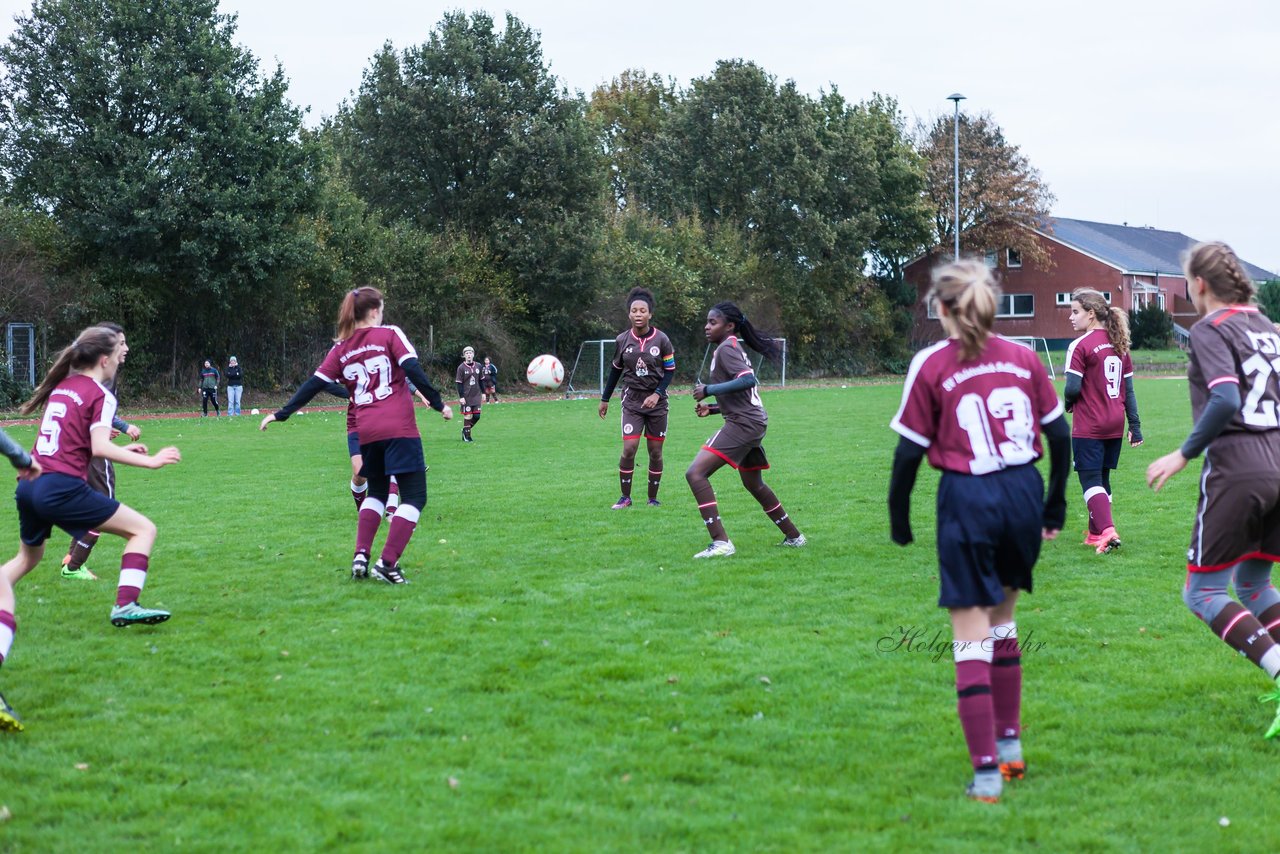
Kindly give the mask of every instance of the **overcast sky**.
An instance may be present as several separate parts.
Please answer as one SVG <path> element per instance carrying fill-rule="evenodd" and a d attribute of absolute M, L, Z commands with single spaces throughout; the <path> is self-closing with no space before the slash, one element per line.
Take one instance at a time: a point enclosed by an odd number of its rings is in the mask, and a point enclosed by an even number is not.
<path fill-rule="evenodd" d="M 881 93 L 895 97 L 908 117 L 929 120 L 952 109 L 946 95 L 962 92 L 967 111 L 987 111 L 1038 169 L 1056 197 L 1054 215 L 1180 231 L 1198 239 L 1226 239 L 1249 262 L 1280 272 L 1280 1 L 1232 0 L 1195 4 L 1178 0 L 1079 0 L 1071 4 L 942 0 L 884 0 L 876 3 L 760 0 L 602 3 L 585 0 L 522 0 L 466 6 L 421 0 L 220 0 L 222 12 L 238 14 L 238 38 L 268 69 L 280 62 L 291 82 L 292 100 L 310 108 L 308 123 L 316 123 L 356 89 L 372 55 L 387 39 L 399 48 L 422 43 L 448 9 L 486 10 L 499 21 L 509 11 L 541 34 L 544 59 L 566 87 L 586 93 L 630 67 L 674 78 L 680 86 L 711 72 L 717 59 L 745 58 L 812 94 L 835 85 L 852 102 Z M 11 31 L 13 13 L 29 10 L 28 2 L 0 0 L 5 36 Z"/>

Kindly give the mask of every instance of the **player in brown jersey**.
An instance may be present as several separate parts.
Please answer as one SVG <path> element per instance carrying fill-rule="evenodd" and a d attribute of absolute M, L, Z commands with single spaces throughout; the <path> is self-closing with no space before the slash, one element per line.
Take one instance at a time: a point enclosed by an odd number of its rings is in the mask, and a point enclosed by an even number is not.
<path fill-rule="evenodd" d="M 1203 451 L 1205 455 L 1187 562 L 1188 577 L 1182 595 L 1187 606 L 1223 640 L 1276 680 L 1275 690 L 1260 699 L 1280 702 L 1280 597 L 1271 581 L 1272 564 L 1280 558 L 1280 336 L 1254 303 L 1255 287 L 1235 254 L 1225 243 L 1199 243 L 1186 254 L 1184 269 L 1190 297 L 1201 317 L 1192 327 L 1188 375 L 1194 427 L 1181 447 L 1149 464 L 1147 484 L 1156 490 Z M 1280 707 L 1264 737 L 1280 736 Z M 1234 586 L 1239 603 L 1226 594 L 1228 585 Z"/>
<path fill-rule="evenodd" d="M 1121 542 L 1113 521 L 1110 474 L 1118 465 L 1126 418 L 1130 447 L 1137 447 L 1143 442 L 1133 381 L 1128 316 L 1122 309 L 1109 305 L 1101 292 L 1083 287 L 1072 293 L 1069 319 L 1074 331 L 1082 334 L 1070 343 L 1067 349 L 1064 396 L 1068 410 L 1072 412 L 1072 443 L 1075 466 L 1083 492 L 1089 520 L 1083 543 L 1094 547 L 1098 555 L 1120 548 Z"/>
<path fill-rule="evenodd" d="M 900 546 L 911 543 L 910 496 L 920 461 L 927 452 L 930 463 L 943 472 L 938 485 L 936 525 L 941 607 L 948 608 L 953 629 L 957 707 L 975 775 L 965 794 L 986 803 L 999 800 L 1005 779 L 1022 779 L 1026 770 L 1020 741 L 1021 663 L 1014 612 L 1020 590 L 1030 592 L 1042 539 L 1055 539 L 1064 522 L 1070 446 L 1063 406 L 1037 356 L 1019 344 L 991 333 L 998 298 L 989 269 L 981 261 L 969 260 L 942 265 L 933 272 L 932 300 L 950 337 L 915 354 L 905 382 L 901 407 L 890 425 L 901 437 L 895 452 L 889 494 L 891 537 Z M 1048 492 L 1034 463 L 1042 454 L 1041 431 L 1049 441 L 1051 464 Z"/>
<path fill-rule="evenodd" d="M 617 337 L 611 371 L 603 389 L 598 411 L 601 420 L 607 416 L 610 398 L 619 380 L 623 383 L 621 422 L 623 449 L 619 464 L 621 496 L 611 509 L 623 509 L 632 505 L 631 486 L 641 435 L 646 439 L 648 455 L 648 505 L 659 506 L 658 494 L 663 470 L 663 443 L 666 436 L 669 415 L 667 389 L 675 370 L 674 350 L 667 336 L 651 324 L 654 306 L 653 294 L 642 288 L 633 288 L 626 300 L 631 327 Z"/>
<path fill-rule="evenodd" d="M 473 443 L 472 430 L 480 419 L 483 399 L 482 383 L 486 375 L 484 367 L 475 361 L 475 353 L 472 347 L 468 346 L 462 351 L 463 362 L 459 364 L 455 374 L 455 380 L 461 412 L 463 416 L 462 435 L 463 442 Z"/>
<path fill-rule="evenodd" d="M 785 536 L 780 545 L 788 547 L 803 547 L 806 541 L 770 487 L 764 482 L 761 472 L 770 467 L 762 445 L 768 419 L 757 389 L 758 381 L 741 343 L 768 357 L 776 355 L 778 347 L 775 341 L 760 334 L 732 302 L 722 302 L 710 309 L 704 329 L 707 339 L 717 347 L 712 359 L 709 384 L 697 383 L 693 392 L 698 417 L 721 413 L 725 420 L 724 426 L 706 441 L 685 474 L 711 539 L 710 545 L 693 557 L 706 558 L 732 555 L 737 551 L 725 532 L 709 477 L 726 463 L 738 470 L 742 483 Z M 715 396 L 718 402 L 712 406 L 702 402 L 709 396 Z"/>

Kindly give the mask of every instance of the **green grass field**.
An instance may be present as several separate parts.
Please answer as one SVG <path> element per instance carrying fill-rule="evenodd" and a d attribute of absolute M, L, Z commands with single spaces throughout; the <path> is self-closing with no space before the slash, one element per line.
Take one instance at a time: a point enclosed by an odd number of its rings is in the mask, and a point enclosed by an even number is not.
<path fill-rule="evenodd" d="M 142 420 L 144 442 L 179 445 L 185 461 L 160 471 L 121 470 L 119 494 L 160 526 L 144 604 L 173 609 L 168 624 L 119 630 L 108 624 L 121 541 L 106 537 L 89 564 L 105 578 L 94 585 L 59 580 L 60 533 L 43 564 L 18 586 L 19 633 L 0 686 L 28 724 L 26 733 L 0 738 L 0 849 L 22 851 L 191 848 L 197 850 L 726 850 L 987 851 L 1258 850 L 1278 835 L 1261 809 L 1280 746 L 1260 738 L 1272 714 L 1256 700 L 1267 680 L 1196 621 L 1179 599 L 1198 463 L 1155 496 L 1142 485 L 1145 463 L 1179 444 L 1190 424 L 1185 381 L 1138 380 L 1146 446 L 1124 452 L 1113 486 L 1123 550 L 1100 558 L 1078 543 L 1086 515 L 1073 479 L 1067 531 L 1046 548 L 1018 622 L 1024 643 L 1027 776 L 992 807 L 961 797 L 971 771 L 957 720 L 950 654 L 947 616 L 937 608 L 932 503 L 937 474 L 922 471 L 913 506 L 917 544 L 902 550 L 888 541 L 885 500 L 899 385 L 768 391 L 770 481 L 811 543 L 797 552 L 774 547 L 780 537 L 727 468 L 714 477 L 736 557 L 693 562 L 706 539 L 682 472 L 718 419 L 696 420 L 689 396 L 674 397 L 662 507 L 616 511 L 617 411 L 602 424 L 593 401 L 550 400 L 487 406 L 472 446 L 429 410 L 420 413 L 430 469 L 428 509 L 403 562 L 412 585 L 397 587 L 348 580 L 354 525 L 342 413 L 307 413 L 259 434 L 255 418 Z M 16 549 L 16 514 L 5 501 L 0 549 Z M 896 641 L 918 630 L 913 652 Z M 32 427 L 9 431 L 30 444 Z"/>

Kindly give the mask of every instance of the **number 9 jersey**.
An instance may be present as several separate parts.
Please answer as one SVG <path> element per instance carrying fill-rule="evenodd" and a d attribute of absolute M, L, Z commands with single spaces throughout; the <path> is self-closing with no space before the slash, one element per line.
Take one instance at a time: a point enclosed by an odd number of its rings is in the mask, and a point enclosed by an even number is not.
<path fill-rule="evenodd" d="M 1104 329 L 1094 329 L 1069 343 L 1066 359 L 1066 372 L 1081 376 L 1080 395 L 1072 407 L 1072 436 L 1079 438 L 1110 439 L 1123 437 L 1125 432 L 1125 395 L 1124 380 L 1133 376 L 1133 368 L 1130 354 L 1117 355 Z"/>
<path fill-rule="evenodd" d="M 960 342 L 949 338 L 918 352 L 912 360 L 904 386 L 901 407 L 889 426 L 903 437 L 927 449 L 928 460 L 934 468 L 965 474 L 980 475 L 1036 461 L 1042 454 L 1040 426 L 1059 418 L 1065 410 L 1038 356 L 1026 347 L 1000 336 L 991 335 L 980 357 L 962 362 Z"/>
<path fill-rule="evenodd" d="M 413 407 L 413 397 L 409 391 L 402 365 L 407 360 L 418 356 L 399 326 L 358 327 L 349 338 L 339 342 L 331 349 L 315 372 L 315 376 L 327 382 L 339 382 L 348 389 L 356 417 L 356 427 L 361 445 L 394 438 L 416 438 L 420 437 Z"/>

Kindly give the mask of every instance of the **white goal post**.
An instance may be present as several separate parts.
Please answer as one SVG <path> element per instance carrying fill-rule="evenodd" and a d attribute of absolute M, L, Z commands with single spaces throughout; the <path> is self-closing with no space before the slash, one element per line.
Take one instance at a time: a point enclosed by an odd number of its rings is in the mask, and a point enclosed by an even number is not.
<path fill-rule="evenodd" d="M 565 397 L 569 398 L 574 396 L 583 397 L 590 395 L 598 397 L 602 393 L 612 358 L 612 349 L 616 343 L 616 339 L 596 339 L 582 342 L 567 380 Z"/>
<path fill-rule="evenodd" d="M 1056 380 L 1056 374 L 1051 355 L 1045 338 L 1041 337 L 1033 337 L 1023 336 L 1019 337 L 1011 336 L 1006 336 L 1012 341 L 1026 347 L 1034 352 L 1043 354 L 1043 360 L 1046 365 L 1050 379 Z"/>
<path fill-rule="evenodd" d="M 788 351 L 786 338 L 773 339 L 780 347 L 779 368 L 780 374 L 776 384 L 786 386 L 787 355 Z M 705 382 L 709 379 L 705 376 L 714 347 L 708 343 L 697 375 L 700 382 Z M 759 383 L 773 382 L 771 376 L 762 376 L 762 369 L 766 362 L 764 356 L 758 353 L 753 366 Z"/>

